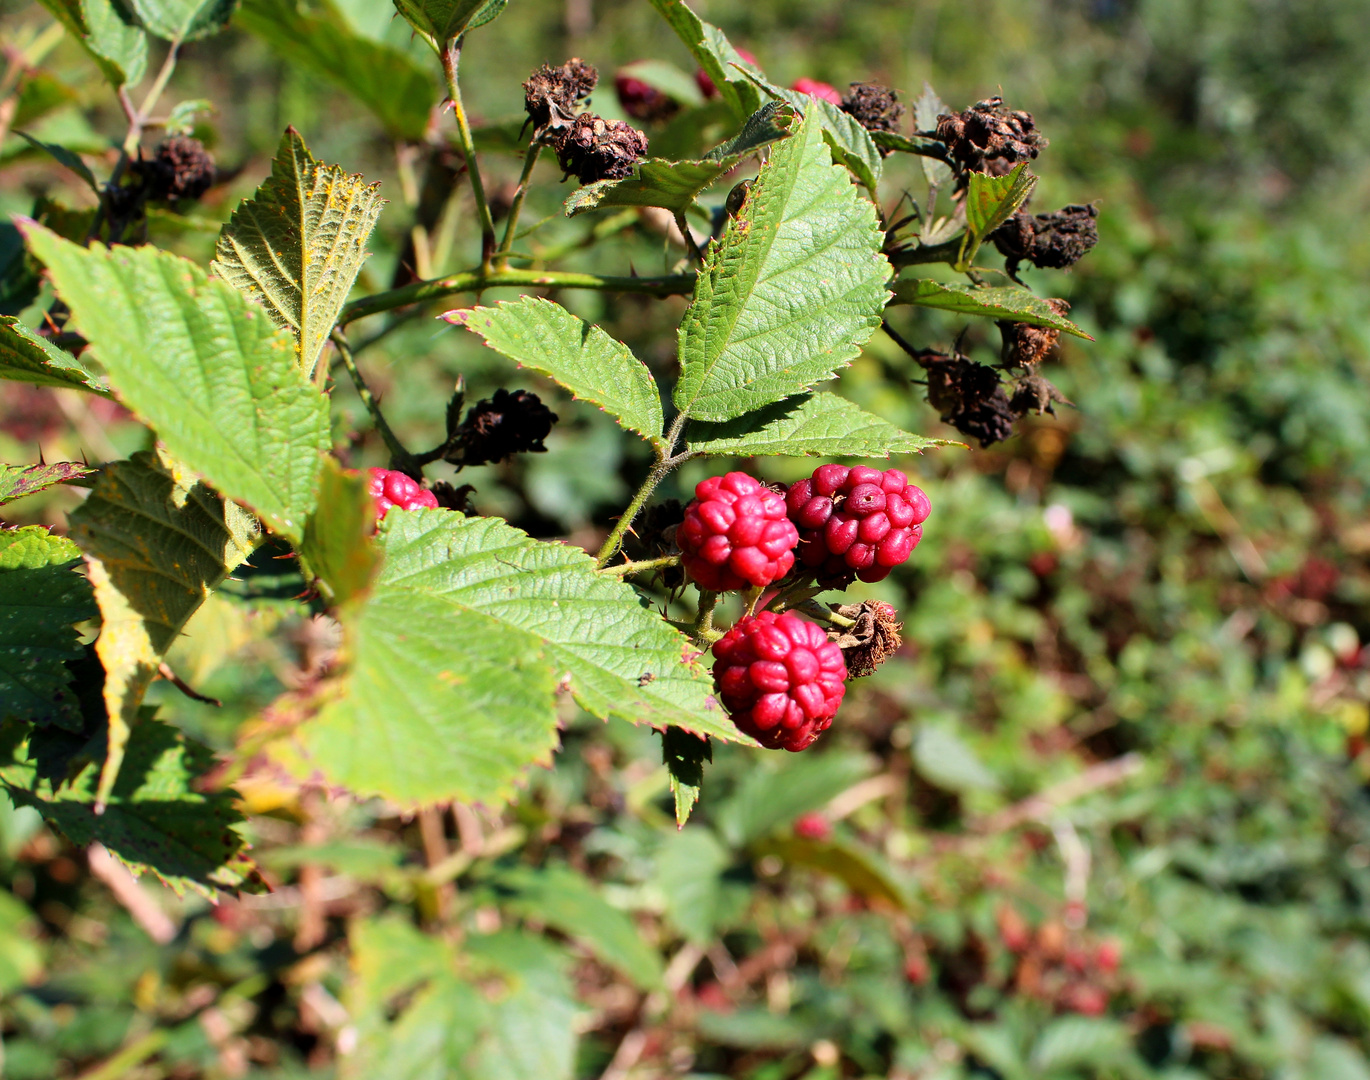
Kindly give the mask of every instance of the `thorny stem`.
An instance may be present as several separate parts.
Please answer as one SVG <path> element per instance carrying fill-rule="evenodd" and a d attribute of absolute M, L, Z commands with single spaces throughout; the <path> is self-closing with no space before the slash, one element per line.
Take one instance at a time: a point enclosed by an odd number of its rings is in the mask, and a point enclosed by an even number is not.
<path fill-rule="evenodd" d="M 371 415 L 377 429 L 391 454 L 390 466 L 411 475 L 421 468 L 413 455 L 401 444 L 383 415 L 379 405 L 360 372 L 350 345 L 341 330 L 335 329 L 330 337 L 338 351 L 339 356 L 351 377 L 359 396 Z"/>
<path fill-rule="evenodd" d="M 693 291 L 696 277 L 692 274 L 672 275 L 661 277 L 613 277 L 584 273 L 510 269 L 490 270 L 477 268 L 429 281 L 418 282 L 357 300 L 344 307 L 339 319 L 341 326 L 371 314 L 467 292 L 478 292 L 495 287 L 523 287 L 572 288 L 609 292 L 642 293 L 656 296 L 685 295 Z"/>
<path fill-rule="evenodd" d="M 533 171 L 542 150 L 541 143 L 535 135 L 525 154 L 523 167 L 515 194 L 509 210 L 503 238 L 496 256 L 496 264 L 502 271 L 505 267 L 516 236 L 517 225 Z"/>
<path fill-rule="evenodd" d="M 459 139 L 466 162 L 468 175 L 475 200 L 482 238 L 481 268 L 483 273 L 490 274 L 496 245 L 494 226 L 477 161 L 473 137 L 463 105 L 458 82 L 458 67 L 463 38 L 459 37 L 441 49 L 442 64 L 450 101 L 457 124 Z"/>
<path fill-rule="evenodd" d="M 681 559 L 679 553 L 641 561 L 630 561 L 610 567 L 604 568 L 604 573 L 622 577 L 631 574 L 643 573 L 652 570 L 678 565 Z"/>
<path fill-rule="evenodd" d="M 713 615 L 720 595 L 716 592 L 701 589 L 698 613 L 694 625 L 695 637 L 697 641 L 706 642 L 713 640 L 717 635 L 713 628 Z"/>
<path fill-rule="evenodd" d="M 705 260 L 704 254 L 695 239 L 683 211 L 679 211 L 675 215 L 674 219 L 689 253 L 696 262 L 703 264 Z"/>
<path fill-rule="evenodd" d="M 604 569 L 618 551 L 625 535 L 646 501 L 664 477 L 674 468 L 694 455 L 687 452 L 671 456 L 687 419 L 687 414 L 682 412 L 676 418 L 662 440 L 657 445 L 657 461 L 621 516 L 596 556 L 597 569 Z"/>

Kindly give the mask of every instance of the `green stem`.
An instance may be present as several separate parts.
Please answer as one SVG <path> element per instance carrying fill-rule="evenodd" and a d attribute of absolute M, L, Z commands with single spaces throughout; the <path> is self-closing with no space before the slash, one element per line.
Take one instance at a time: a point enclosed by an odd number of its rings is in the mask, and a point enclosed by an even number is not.
<path fill-rule="evenodd" d="M 603 572 L 609 574 L 622 577 L 631 574 L 641 573 L 656 569 L 678 565 L 681 560 L 681 556 L 676 554 L 663 556 L 649 560 L 631 561 L 605 568 Z"/>
<path fill-rule="evenodd" d="M 131 156 L 140 141 L 143 128 L 146 124 L 151 112 L 165 89 L 175 68 L 181 39 L 177 38 L 171 41 L 167 55 L 133 122 L 131 123 L 122 148 L 125 156 Z"/>
<path fill-rule="evenodd" d="M 338 321 L 343 325 L 369 315 L 466 292 L 478 292 L 495 287 L 522 287 L 570 288 L 612 292 L 641 293 L 660 297 L 692 293 L 695 283 L 695 274 L 673 275 L 658 277 L 613 277 L 584 273 L 510 269 L 492 270 L 473 269 L 430 281 L 418 282 L 357 300 L 345 306 Z"/>
<path fill-rule="evenodd" d="M 125 1077 L 136 1067 L 161 1050 L 170 1039 L 170 1030 L 159 1027 L 131 1043 L 95 1069 L 83 1074 L 81 1080 L 120 1080 Z"/>
<path fill-rule="evenodd" d="M 411 453 L 401 444 L 386 420 L 375 398 L 357 367 L 355 357 L 345 336 L 341 331 L 335 329 L 331 337 L 362 401 L 372 418 L 391 455 L 390 467 L 412 475 L 421 471 L 421 467 Z"/>
<path fill-rule="evenodd" d="M 792 605 L 792 610 L 800 611 L 816 620 L 844 629 L 848 629 L 857 625 L 855 620 L 839 614 L 828 607 L 811 598 L 802 602 Z"/>
<path fill-rule="evenodd" d="M 501 270 L 505 268 L 515 238 L 517 225 L 533 171 L 542 150 L 542 145 L 535 137 L 526 151 L 523 167 L 516 192 L 511 204 L 507 220 L 503 239 L 496 255 L 496 264 Z"/>
<path fill-rule="evenodd" d="M 629 208 L 598 222 L 582 237 L 573 239 L 538 250 L 525 257 L 537 263 L 552 262 L 580 250 L 591 247 L 600 241 L 636 224 L 640 218 L 637 208 Z"/>
<path fill-rule="evenodd" d="M 694 626 L 696 640 L 703 642 L 712 641 L 717 635 L 713 629 L 713 615 L 719 599 L 719 593 L 701 589 L 698 613 Z"/>
<path fill-rule="evenodd" d="M 460 143 L 466 162 L 468 175 L 475 200 L 482 238 L 481 268 L 484 273 L 490 273 L 496 244 L 493 220 L 487 203 L 471 131 L 463 105 L 458 82 L 458 70 L 462 41 L 460 37 L 445 46 L 441 51 L 442 63 L 450 101 L 457 124 Z"/>
<path fill-rule="evenodd" d="M 682 412 L 677 416 L 661 442 L 657 444 L 657 461 L 599 551 L 596 557 L 597 569 L 604 569 L 620 548 L 623 538 L 648 498 L 664 477 L 674 468 L 691 455 L 670 456 L 684 428 L 688 415 Z"/>

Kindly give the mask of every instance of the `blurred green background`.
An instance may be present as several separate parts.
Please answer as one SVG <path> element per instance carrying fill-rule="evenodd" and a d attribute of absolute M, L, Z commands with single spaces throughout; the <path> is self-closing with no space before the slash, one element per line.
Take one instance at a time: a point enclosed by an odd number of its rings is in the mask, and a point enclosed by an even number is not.
<path fill-rule="evenodd" d="M 1365 742 L 1370 692 L 1370 229 L 1370 23 L 1362 0 L 754 0 L 693 5 L 756 56 L 773 81 L 880 79 L 912 103 L 927 80 L 955 110 L 998 92 L 1047 133 L 1034 211 L 1096 201 L 1101 243 L 1073 272 L 1026 271 L 1031 287 L 1066 299 L 1094 342 L 1069 341 L 1048 374 L 1072 402 L 990 450 L 947 448 L 902 462 L 934 504 L 922 545 L 901 573 L 850 595 L 890 600 L 904 619 L 905 649 L 852 691 L 829 736 L 802 757 L 717 748 L 695 819 L 676 833 L 655 734 L 568 715 L 562 753 L 511 808 L 412 815 L 252 777 L 241 788 L 273 895 L 209 905 L 146 886 L 121 902 L 77 851 L 24 812 L 0 809 L 0 1005 L 6 1078 L 462 1077 L 444 1041 L 456 1005 L 414 995 L 429 957 L 460 941 L 477 957 L 503 925 L 545 930 L 504 1043 L 470 1075 L 501 1077 L 977 1078 L 1370 1079 L 1370 755 Z M 207 262 L 220 222 L 262 180 L 284 125 L 296 125 L 316 155 L 381 181 L 389 199 L 361 285 L 370 292 L 408 279 L 409 173 L 420 183 L 429 152 L 395 146 L 362 105 L 236 28 L 186 48 L 166 100 L 211 99 L 197 130 L 218 158 L 223 180 L 193 211 L 153 219 L 150 240 Z M 610 422 L 443 324 L 416 317 L 368 349 L 362 362 L 401 435 L 424 447 L 442 439 L 442 404 L 459 372 L 479 397 L 500 386 L 535 388 L 562 415 L 545 454 L 463 472 L 477 506 L 539 534 L 590 543 L 628 499 L 647 463 Z M 533 66 L 578 55 L 601 68 L 595 110 L 618 117 L 609 75 L 642 57 L 694 66 L 645 0 L 514 0 L 462 58 L 467 107 L 487 126 L 487 189 L 509 191 L 520 157 L 496 146 Z M 320 628 L 250 581 L 197 616 L 173 666 L 223 709 L 157 691 L 166 717 L 222 749 L 311 663 Z M 116 101 L 79 48 L 61 40 L 20 88 L 15 127 L 84 152 L 103 176 L 124 126 Z M 2 384 L 0 460 L 111 459 L 141 447 L 144 435 L 117 412 L 60 393 Z M 556 165 L 544 159 L 525 215 L 527 251 L 566 250 L 560 267 L 657 273 L 678 256 L 636 219 L 597 248 L 576 247 L 599 218 L 561 219 Z M 917 369 L 880 333 L 837 388 L 910 431 L 955 438 L 924 400 Z M 682 301 L 570 293 L 555 297 L 669 370 Z M 11 134 L 0 148 L 0 211 L 31 214 L 37 197 L 92 204 L 72 175 Z M 407 53 L 438 81 L 434 62 L 380 0 L 336 0 L 352 31 Z M 383 452 L 346 380 L 334 390 L 336 434 L 356 465 L 380 463 Z M 950 346 L 965 320 L 901 308 L 890 319 L 917 346 Z M 12 52 L 52 22 L 41 6 L 5 0 L 0 31 Z M 468 195 L 456 194 L 444 271 L 477 261 Z M 8 523 L 60 523 L 76 492 L 17 503 Z M 916 159 L 888 160 L 884 206 L 923 188 Z M 998 353 L 998 331 L 972 324 L 963 347 L 984 361 Z M 764 461 L 755 467 L 779 481 L 807 475 L 814 462 Z M 706 466 L 690 466 L 661 495 L 687 494 Z M 663 148 L 682 134 L 650 129 Z"/>

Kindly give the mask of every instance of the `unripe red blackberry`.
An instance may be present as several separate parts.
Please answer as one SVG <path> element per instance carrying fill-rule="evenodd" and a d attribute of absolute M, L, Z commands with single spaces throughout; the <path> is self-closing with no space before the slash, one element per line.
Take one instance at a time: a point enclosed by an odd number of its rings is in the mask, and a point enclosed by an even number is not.
<path fill-rule="evenodd" d="M 804 750 L 829 726 L 845 694 L 846 667 L 841 652 L 820 627 L 790 612 L 779 613 L 767 611 L 741 620 L 713 646 L 715 682 L 721 698 L 737 727 L 769 749 Z"/>
<path fill-rule="evenodd" d="M 857 578 L 867 582 L 880 581 L 907 559 L 922 537 L 922 524 L 930 512 L 929 500 L 922 490 L 910 484 L 906 475 L 898 469 L 879 470 L 865 466 L 847 467 L 833 464 L 819 467 L 810 478 L 790 486 L 786 499 L 789 514 L 800 533 L 799 560 L 814 572 L 820 584 L 839 588 Z"/>
<path fill-rule="evenodd" d="M 615 75 L 614 83 L 617 99 L 628 116 L 641 121 L 663 120 L 678 111 L 678 105 L 673 99 L 644 81 L 621 71 Z"/>
<path fill-rule="evenodd" d="M 706 479 L 696 486 L 696 497 L 686 508 L 684 517 L 676 532 L 676 541 L 682 552 L 682 565 L 701 588 L 716 592 L 739 590 L 749 586 L 765 586 L 782 578 L 794 564 L 794 549 L 800 536 L 787 515 L 784 497 L 742 472 L 731 472 L 723 476 Z"/>
<path fill-rule="evenodd" d="M 696 71 L 695 78 L 696 84 L 705 98 L 711 99 L 717 96 L 718 90 L 712 79 L 707 73 L 701 69 Z M 746 63 L 755 67 L 759 66 L 756 57 L 748 50 L 741 48 L 736 48 L 735 50 L 739 58 Z M 736 71 L 730 70 L 729 75 L 733 75 Z"/>
<path fill-rule="evenodd" d="M 390 509 L 397 506 L 403 510 L 414 510 L 422 508 L 436 508 L 440 505 L 434 494 L 421 486 L 409 476 L 399 471 L 380 468 L 370 468 L 369 491 L 376 503 L 378 523 Z"/>
<path fill-rule="evenodd" d="M 829 840 L 832 834 L 831 824 L 823 814 L 816 812 L 811 812 L 802 815 L 795 820 L 793 827 L 794 834 L 799 838 L 823 842 Z"/>
<path fill-rule="evenodd" d="M 791 89 L 800 93 L 819 98 L 840 107 L 843 102 L 842 95 L 832 85 L 806 77 L 800 77 L 792 84 Z"/>

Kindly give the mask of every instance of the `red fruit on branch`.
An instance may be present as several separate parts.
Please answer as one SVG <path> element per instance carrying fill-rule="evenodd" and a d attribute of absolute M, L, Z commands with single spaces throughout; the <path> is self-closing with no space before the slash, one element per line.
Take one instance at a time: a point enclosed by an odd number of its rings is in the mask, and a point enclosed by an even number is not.
<path fill-rule="evenodd" d="M 786 499 L 790 517 L 800 532 L 799 557 L 803 564 L 815 571 L 818 583 L 837 588 L 858 579 L 868 582 L 880 581 L 907 559 L 922 537 L 922 524 L 930 512 L 929 500 L 922 490 L 908 483 L 907 475 L 895 468 L 883 471 L 863 466 L 823 465 L 809 478 L 790 486 Z"/>
<path fill-rule="evenodd" d="M 701 69 L 696 71 L 695 76 L 696 83 L 705 98 L 712 98 L 718 95 L 718 90 L 710 76 Z M 749 65 L 759 66 L 756 58 L 750 51 L 740 48 L 735 49 L 739 58 Z"/>
<path fill-rule="evenodd" d="M 715 682 L 723 702 L 738 728 L 768 748 L 796 752 L 808 748 L 829 725 L 845 694 L 846 667 L 841 652 L 820 627 L 790 612 L 764 612 L 741 620 L 713 646 Z"/>
<path fill-rule="evenodd" d="M 817 841 L 826 841 L 832 836 L 831 824 L 821 813 L 811 812 L 801 815 L 795 822 L 793 827 L 794 835 L 800 838 Z"/>
<path fill-rule="evenodd" d="M 664 119 L 678 110 L 678 105 L 673 99 L 642 80 L 620 71 L 615 75 L 614 84 L 617 98 L 626 114 L 638 120 L 647 121 Z"/>
<path fill-rule="evenodd" d="M 696 486 L 696 498 L 686 507 L 684 519 L 677 529 L 676 541 L 682 552 L 682 564 L 692 579 L 703 589 L 716 592 L 740 590 L 750 585 L 761 587 L 783 578 L 793 565 L 799 534 L 787 516 L 785 498 L 744 473 L 733 472 L 703 481 Z"/>
<path fill-rule="evenodd" d="M 422 508 L 436 508 L 440 505 L 432 492 L 424 488 L 403 472 L 372 467 L 369 471 L 370 477 L 368 491 L 376 502 L 378 523 L 393 506 L 404 510 L 416 510 Z"/>
<path fill-rule="evenodd" d="M 840 107 L 843 102 L 842 96 L 838 90 L 829 84 L 806 77 L 800 77 L 792 84 L 791 89 L 804 94 L 822 99 Z"/>

